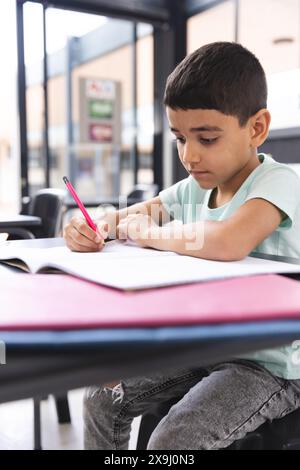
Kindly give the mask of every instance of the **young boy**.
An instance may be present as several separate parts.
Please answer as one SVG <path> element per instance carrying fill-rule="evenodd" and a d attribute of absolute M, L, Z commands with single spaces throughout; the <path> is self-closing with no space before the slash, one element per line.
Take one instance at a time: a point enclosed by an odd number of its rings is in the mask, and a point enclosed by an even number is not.
<path fill-rule="evenodd" d="M 240 259 L 254 252 L 300 257 L 300 182 L 297 176 L 287 165 L 279 164 L 267 155 L 257 153 L 257 149 L 267 138 L 271 116 L 267 109 L 267 88 L 265 75 L 257 57 L 237 43 L 219 42 L 201 47 L 182 61 L 168 78 L 164 100 L 171 130 L 176 138 L 179 158 L 190 176 L 160 193 L 156 198 L 107 215 L 98 223 L 99 231 L 122 238 L 132 237 L 139 245 L 209 259 L 228 261 Z M 85 447 L 91 449 L 127 449 L 132 419 L 144 413 L 156 404 L 181 396 L 153 432 L 148 445 L 148 449 L 218 449 L 227 447 L 266 421 L 281 417 L 300 407 L 300 369 L 293 359 L 294 349 L 290 346 L 260 351 L 210 366 L 155 374 L 151 376 L 125 380 L 99 388 L 89 388 L 85 400 Z M 103 243 L 82 219 L 75 218 L 66 226 L 64 236 L 70 249 L 78 251 L 96 251 L 102 249 Z M 182 221 L 181 225 L 164 224 L 170 217 Z"/>

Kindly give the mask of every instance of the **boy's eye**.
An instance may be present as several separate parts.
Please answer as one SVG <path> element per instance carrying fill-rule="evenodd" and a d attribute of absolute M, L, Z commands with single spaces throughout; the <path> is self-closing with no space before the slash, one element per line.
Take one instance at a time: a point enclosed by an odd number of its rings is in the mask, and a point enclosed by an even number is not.
<path fill-rule="evenodd" d="M 199 142 L 204 145 L 210 145 L 214 143 L 218 140 L 218 137 L 213 138 L 207 139 L 203 138 L 199 138 Z M 181 137 L 177 137 L 173 140 L 177 143 L 185 144 L 185 139 Z"/>
<path fill-rule="evenodd" d="M 201 143 L 205 145 L 210 145 L 214 143 L 218 140 L 218 138 L 214 138 L 208 139 L 201 138 L 199 139 L 200 143 Z"/>
<path fill-rule="evenodd" d="M 176 137 L 174 140 L 174 142 L 179 143 L 177 142 L 181 143 L 185 143 L 185 139 L 184 138 Z"/>

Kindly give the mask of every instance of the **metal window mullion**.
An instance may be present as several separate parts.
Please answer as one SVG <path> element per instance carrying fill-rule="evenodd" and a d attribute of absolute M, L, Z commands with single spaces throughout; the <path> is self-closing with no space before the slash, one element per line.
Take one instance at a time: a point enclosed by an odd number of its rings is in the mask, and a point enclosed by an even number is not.
<path fill-rule="evenodd" d="M 26 87 L 26 75 L 24 53 L 24 21 L 23 0 L 16 0 L 16 10 L 17 44 L 18 78 L 17 82 L 18 92 L 18 102 L 19 124 L 20 152 L 21 191 L 21 195 L 22 199 L 29 196 L 28 165 L 28 149 L 27 132 Z"/>
<path fill-rule="evenodd" d="M 44 158 L 45 166 L 45 186 L 50 188 L 50 163 L 49 140 L 49 135 L 48 100 L 48 65 L 47 54 L 46 31 L 46 16 L 47 4 L 43 2 L 43 84 L 44 106 L 44 129 L 43 142 L 44 152 L 45 160 Z"/>
<path fill-rule="evenodd" d="M 138 105 L 137 94 L 137 85 L 138 87 L 137 78 L 137 23 L 133 21 L 133 27 L 132 50 L 132 94 L 133 92 L 132 101 L 132 118 L 133 130 L 132 155 L 132 159 L 134 178 L 134 184 L 136 185 L 138 182 L 139 158 L 138 151 L 138 113 L 137 109 Z"/>

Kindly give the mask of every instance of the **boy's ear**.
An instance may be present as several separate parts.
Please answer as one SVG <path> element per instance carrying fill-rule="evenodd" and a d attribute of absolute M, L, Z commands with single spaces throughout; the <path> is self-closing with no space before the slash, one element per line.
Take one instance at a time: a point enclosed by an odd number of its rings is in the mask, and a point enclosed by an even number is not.
<path fill-rule="evenodd" d="M 267 109 L 263 108 L 250 118 L 251 145 L 251 146 L 256 148 L 263 144 L 268 136 L 271 119 L 270 113 Z"/>

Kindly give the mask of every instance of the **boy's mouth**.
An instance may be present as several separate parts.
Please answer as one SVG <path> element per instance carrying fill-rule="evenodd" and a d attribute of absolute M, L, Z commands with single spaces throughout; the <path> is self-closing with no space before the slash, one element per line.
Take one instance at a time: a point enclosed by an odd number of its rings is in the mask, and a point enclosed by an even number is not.
<path fill-rule="evenodd" d="M 199 171 L 191 170 L 189 171 L 192 176 L 201 177 L 201 176 L 205 176 L 209 175 L 209 172 L 207 171 Z"/>

